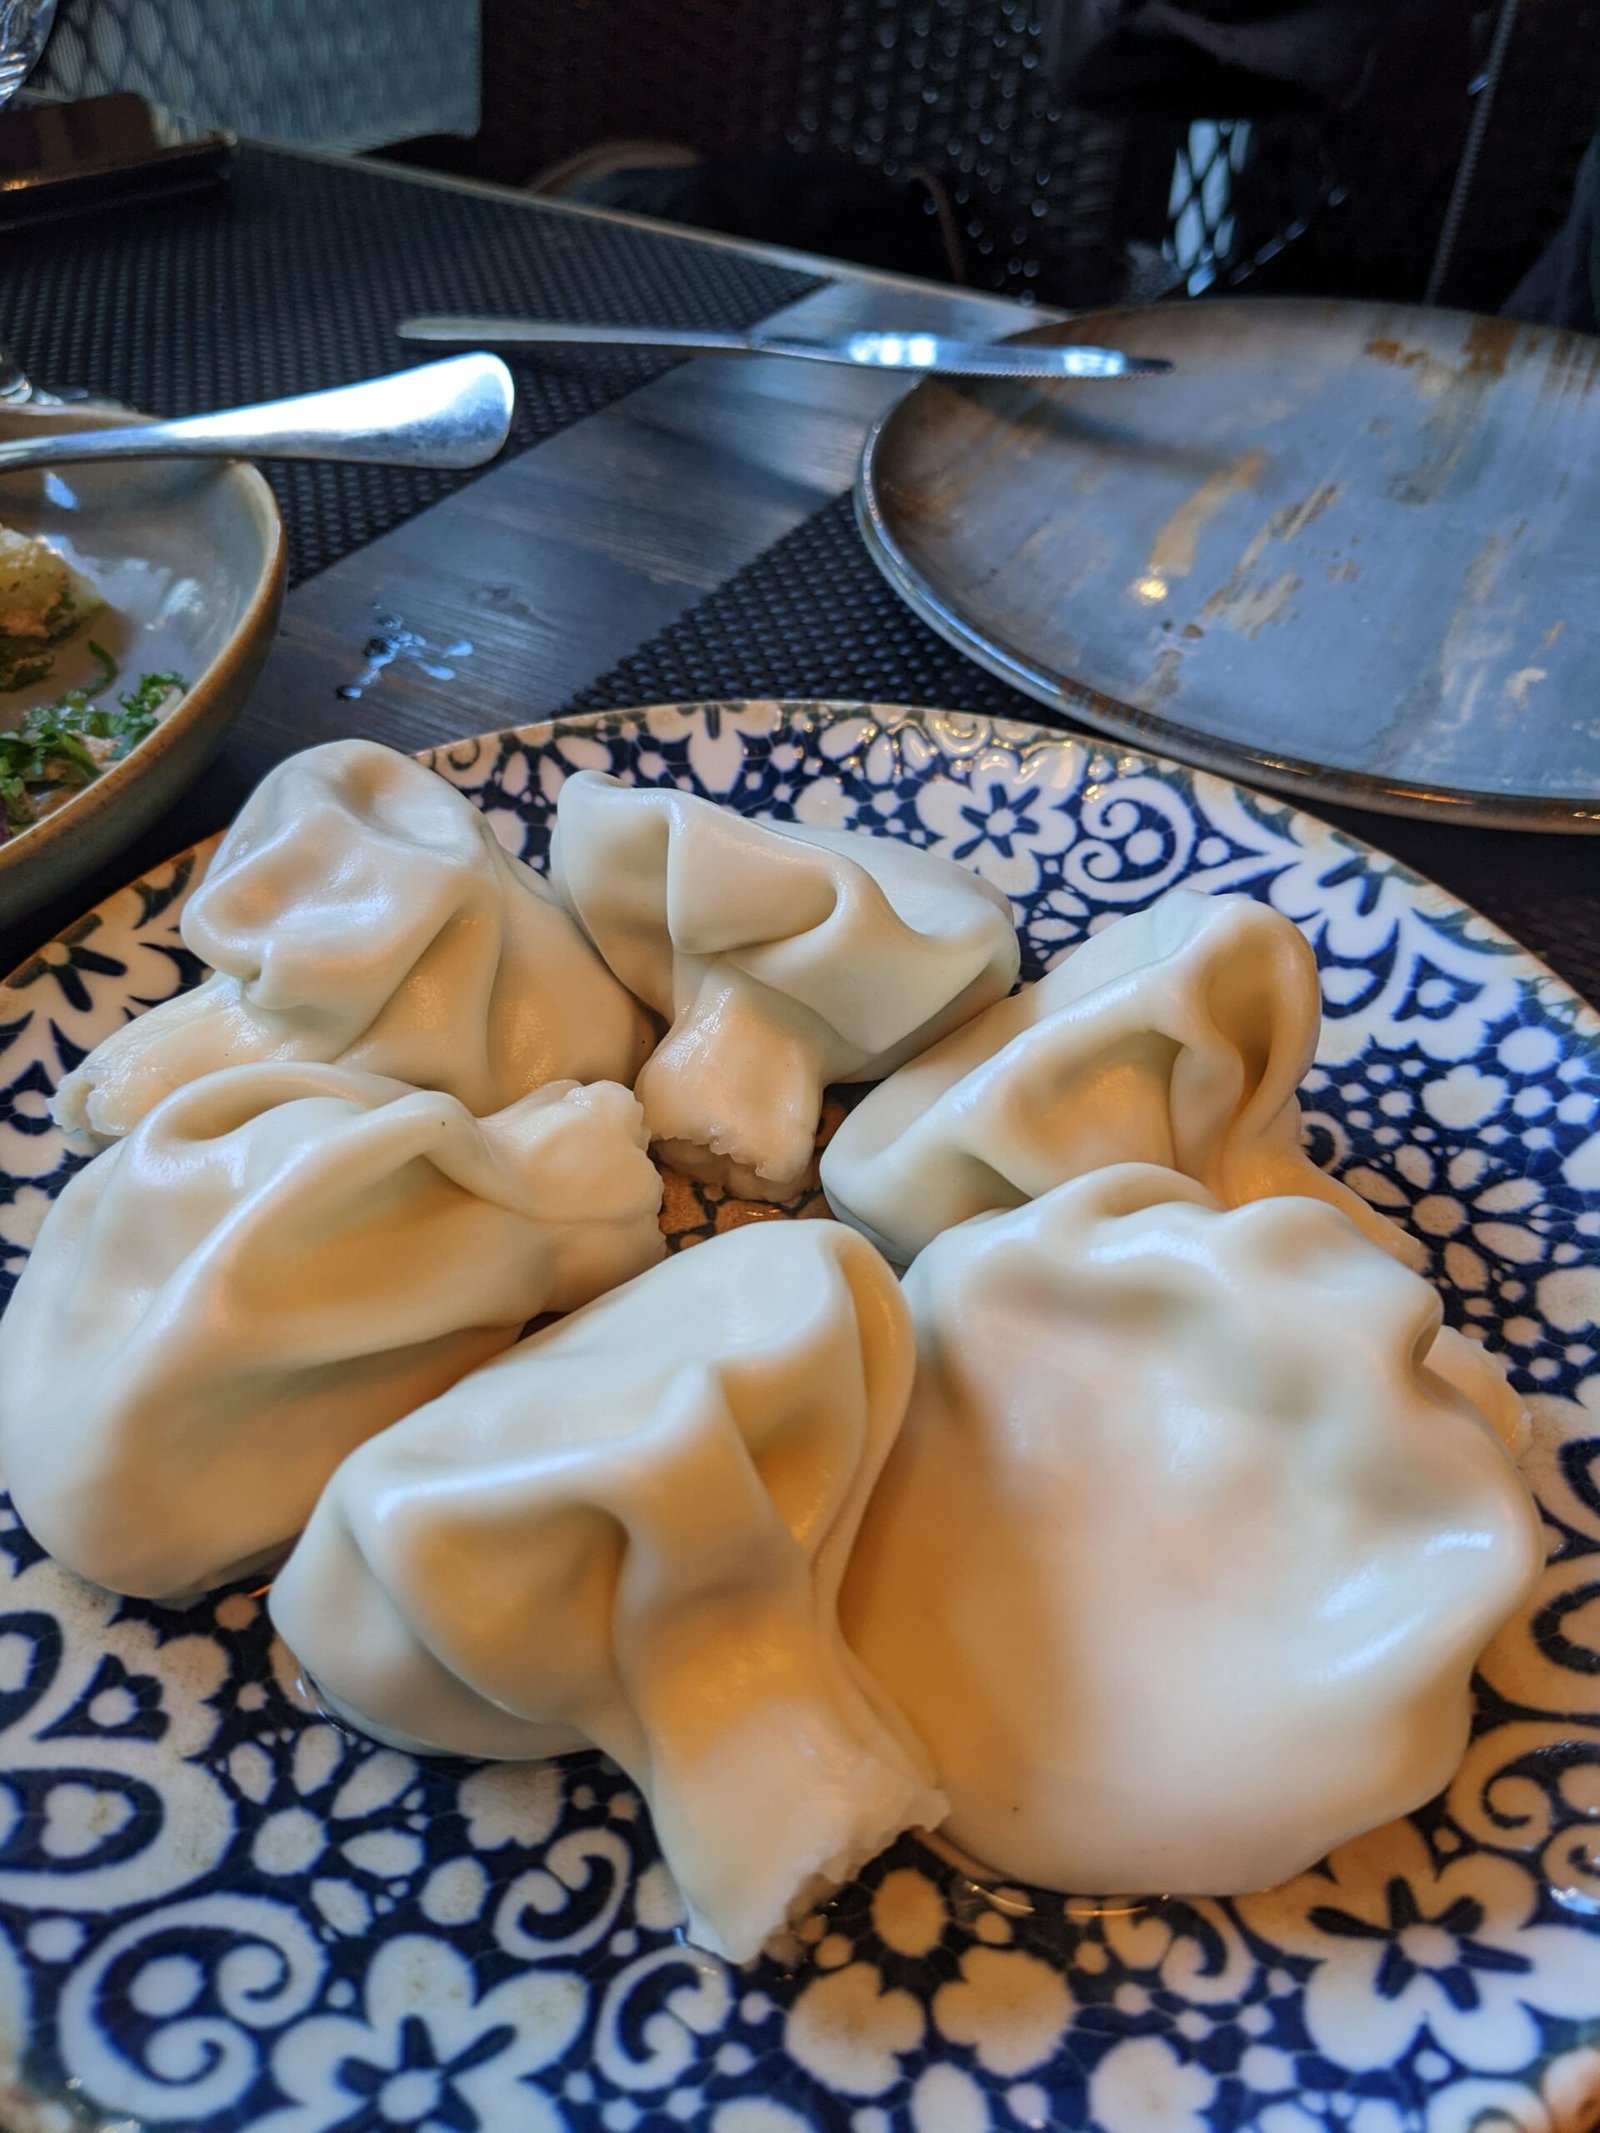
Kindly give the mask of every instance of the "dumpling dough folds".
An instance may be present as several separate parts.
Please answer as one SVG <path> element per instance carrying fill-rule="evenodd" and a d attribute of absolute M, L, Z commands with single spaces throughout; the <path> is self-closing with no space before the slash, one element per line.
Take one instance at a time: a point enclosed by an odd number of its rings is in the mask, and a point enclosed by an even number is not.
<path fill-rule="evenodd" d="M 155 1598 L 190 1594 L 281 1555 L 344 1454 L 515 1340 L 531 1316 L 573 1308 L 658 1260 L 660 1186 L 633 1097 L 615 1084 L 550 1084 L 481 1122 L 454 1099 L 337 1066 L 252 1065 L 209 1076 L 172 1096 L 71 1181 L 48 1215 L 0 1328 L 0 1468 L 27 1527 L 63 1563 L 112 1590 Z"/>
<path fill-rule="evenodd" d="M 842 1603 L 847 1637 L 925 1738 L 952 1804 L 948 1835 L 1001 1874 L 1080 1894 L 1232 1894 L 1279 1883 L 1351 1836 L 1413 1809 L 1443 1788 L 1466 1748 L 1473 1660 L 1531 1589 L 1544 1557 L 1538 1515 L 1493 1427 L 1427 1362 L 1441 1315 L 1434 1292 L 1323 1204 L 1283 1197 L 1225 1212 L 1192 1180 L 1128 1165 L 1067 1184 L 1017 1211 L 977 1219 L 929 1245 L 905 1279 L 919 1346 L 916 1394 L 861 1533 Z"/>
<path fill-rule="evenodd" d="M 900 1264 L 907 1264 L 940 1232 L 975 1215 L 1019 1205 L 1074 1177 L 1127 1160 L 1168 1166 L 1201 1182 L 1228 1206 L 1287 1192 L 1329 1200 L 1396 1256 L 1415 1257 L 1405 1234 L 1314 1164 L 1301 1145 L 1297 1090 L 1313 1061 L 1322 1004 L 1313 950 L 1288 919 L 1243 895 L 1211 897 L 1180 889 L 1088 939 L 1042 979 L 991 1008 L 882 1083 L 846 1118 L 824 1152 L 820 1174 L 830 1205 Z"/>
<path fill-rule="evenodd" d="M 798 1899 L 847 1876 L 907 1826 L 936 1822 L 943 1811 L 919 1748 L 840 1638 L 836 1595 L 864 1505 L 905 1409 L 913 1364 L 906 1312 L 891 1272 L 865 1241 L 837 1224 L 811 1221 L 744 1226 L 682 1253 L 625 1289 L 529 1339 L 350 1457 L 334 1477 L 270 1598 L 275 1626 L 332 1707 L 362 1729 L 407 1748 L 503 1758 L 538 1757 L 594 1743 L 640 1783 L 699 1943 L 740 1960 L 753 1955 Z"/>
<path fill-rule="evenodd" d="M 409 757 L 367 740 L 343 740 L 311 749 L 281 764 L 262 781 L 224 838 L 180 919 L 183 941 L 214 973 L 192 991 L 163 1002 L 104 1040 L 62 1083 L 52 1107 L 59 1124 L 93 1146 L 124 1134 L 169 1091 L 221 1067 L 268 1060 L 338 1062 L 453 1095 L 481 1116 L 554 1079 L 631 1081 L 652 1040 L 646 1019 L 534 872 L 502 849 L 482 813 L 444 780 Z"/>
<path fill-rule="evenodd" d="M 673 1166 L 748 1196 L 782 1201 L 802 1189 L 810 1172 L 824 1088 L 883 1075 L 1009 991 L 1020 956 L 1005 896 L 968 870 L 893 839 L 753 820 L 676 790 L 628 788 L 602 773 L 582 772 L 562 787 L 551 857 L 551 880 L 619 979 L 671 1025 L 636 1082 L 652 1138 Z"/>

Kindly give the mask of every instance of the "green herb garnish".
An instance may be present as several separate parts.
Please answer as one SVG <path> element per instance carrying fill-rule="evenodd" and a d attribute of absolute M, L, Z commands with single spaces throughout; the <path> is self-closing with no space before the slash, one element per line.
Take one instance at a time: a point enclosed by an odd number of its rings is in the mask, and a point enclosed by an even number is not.
<path fill-rule="evenodd" d="M 96 779 L 108 764 L 121 759 L 156 727 L 169 695 L 186 687 L 179 675 L 168 672 L 146 674 L 133 689 L 120 693 L 115 705 L 94 702 L 93 694 L 111 688 L 118 676 L 117 663 L 103 647 L 91 641 L 88 647 L 102 671 L 88 688 L 69 689 L 57 702 L 28 711 L 15 731 L 0 732 L 0 805 L 7 835 L 31 827 L 37 816 L 36 802 L 43 792 L 63 786 L 79 788 Z M 92 741 L 112 744 L 98 753 L 87 745 Z"/>

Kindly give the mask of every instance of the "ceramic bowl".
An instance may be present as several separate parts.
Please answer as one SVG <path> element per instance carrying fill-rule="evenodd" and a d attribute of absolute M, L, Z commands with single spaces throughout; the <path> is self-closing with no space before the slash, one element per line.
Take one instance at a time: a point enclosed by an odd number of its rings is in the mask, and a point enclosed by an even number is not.
<path fill-rule="evenodd" d="M 91 638 L 114 654 L 126 687 L 150 671 L 176 671 L 188 692 L 150 736 L 44 820 L 0 845 L 0 922 L 14 920 L 105 862 L 172 803 L 210 758 L 248 694 L 272 641 L 284 587 L 286 542 L 275 500 L 262 475 L 245 463 L 151 460 L 0 475 L 0 523 L 48 539 L 96 589 L 106 606 L 60 648 L 44 683 L 0 696 L 0 727 L 15 727 L 25 711 L 95 677 Z M 0 411 L 0 439 L 123 425 L 131 418 L 119 408 L 25 406 Z"/>

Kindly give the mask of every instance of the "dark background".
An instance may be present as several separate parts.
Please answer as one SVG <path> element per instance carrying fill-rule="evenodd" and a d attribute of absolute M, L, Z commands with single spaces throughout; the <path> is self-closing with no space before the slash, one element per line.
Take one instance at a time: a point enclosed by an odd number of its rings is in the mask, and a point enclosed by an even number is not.
<path fill-rule="evenodd" d="M 1367 295 L 1499 310 L 1561 224 L 1600 105 L 1600 0 L 1133 0 L 340 0 L 66 0 L 36 85 L 56 94 L 132 86 L 184 112 L 271 138 L 389 153 L 437 167 L 1068 306 L 1232 290 Z M 1215 58 L 1217 35 L 1240 64 Z"/>

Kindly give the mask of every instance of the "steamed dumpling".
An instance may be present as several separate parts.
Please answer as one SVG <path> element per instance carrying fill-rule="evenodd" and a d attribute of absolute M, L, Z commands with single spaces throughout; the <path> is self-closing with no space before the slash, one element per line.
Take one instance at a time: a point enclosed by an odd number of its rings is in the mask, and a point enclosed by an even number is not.
<path fill-rule="evenodd" d="M 1323 1204 L 1281 1197 L 1226 1212 L 1194 1181 L 1131 1165 L 1068 1183 L 1019 1210 L 975 1219 L 929 1245 L 905 1279 L 918 1342 L 918 1380 L 906 1423 L 869 1509 L 843 1596 L 846 1636 L 925 1738 L 952 1804 L 947 1834 L 1002 1875 L 1081 1894 L 1244 1892 L 1293 1876 L 1341 1841 L 1418 1806 L 1446 1784 L 1468 1741 L 1474 1658 L 1530 1591 L 1544 1557 L 1537 1512 L 1493 1427 L 1428 1361 L 1440 1316 L 1434 1292 Z"/>
<path fill-rule="evenodd" d="M 1211 897 L 1180 889 L 1090 938 L 1038 982 L 996 1005 L 882 1083 L 847 1117 L 824 1153 L 820 1176 L 831 1207 L 904 1265 L 941 1232 L 977 1214 L 1015 1207 L 1076 1176 L 1125 1160 L 1170 1166 L 1203 1184 L 1228 1206 L 1287 1192 L 1329 1200 L 1396 1256 L 1411 1256 L 1404 1234 L 1314 1165 L 1302 1147 L 1297 1089 L 1311 1065 L 1321 1019 L 1315 954 L 1289 919 L 1244 896 Z"/>
<path fill-rule="evenodd" d="M 753 820 L 673 789 L 628 789 L 604 774 L 583 772 L 562 787 L 551 859 L 552 882 L 619 978 L 671 1026 L 636 1082 L 652 1138 L 674 1166 L 751 1197 L 780 1200 L 799 1192 L 809 1175 L 825 1085 L 876 1078 L 1005 995 L 1016 976 L 1020 953 L 1004 895 L 962 867 L 891 839 Z"/>
<path fill-rule="evenodd" d="M 184 943 L 215 972 L 195 990 L 162 1003 L 103 1041 L 61 1084 L 53 1107 L 58 1124 L 97 1145 L 126 1132 L 169 1091 L 218 1068 L 266 1060 L 338 1062 L 453 1095 L 481 1116 L 550 1081 L 632 1080 L 652 1041 L 647 1020 L 536 875 L 500 847 L 482 813 L 443 779 L 406 756 L 367 740 L 342 740 L 311 749 L 282 763 L 261 782 L 226 835 L 180 920 Z"/>
<path fill-rule="evenodd" d="M 905 1308 L 890 1270 L 860 1237 L 836 1224 L 812 1221 L 745 1226 L 698 1246 L 515 1349 L 352 1455 L 334 1477 L 270 1598 L 275 1626 L 334 1709 L 377 1737 L 415 1749 L 502 1758 L 539 1757 L 593 1742 L 640 1783 L 699 1942 L 739 1959 L 753 1955 L 799 1897 L 844 1878 L 907 1826 L 937 1821 L 942 1810 L 920 1749 L 840 1639 L 836 1596 L 865 1503 L 905 1410 L 913 1362 Z"/>
<path fill-rule="evenodd" d="M 616 1084 L 551 1084 L 480 1121 L 454 1099 L 334 1065 L 253 1065 L 217 1073 L 176 1092 L 69 1183 L 47 1217 L 0 1328 L 0 1470 L 32 1534 L 68 1567 L 113 1590 L 156 1598 L 189 1594 L 274 1558 L 303 1526 L 323 1483 L 348 1451 L 514 1341 L 533 1315 L 570 1309 L 658 1260 L 660 1187 L 634 1099 Z"/>

